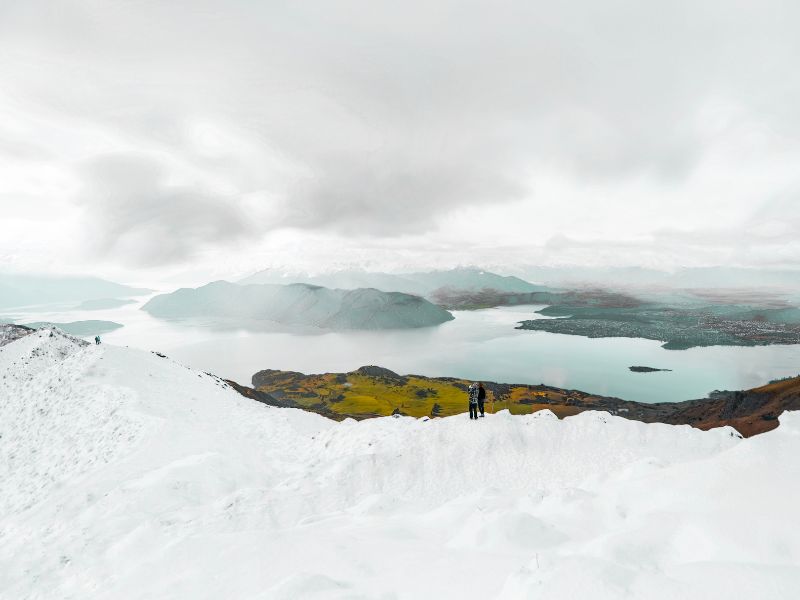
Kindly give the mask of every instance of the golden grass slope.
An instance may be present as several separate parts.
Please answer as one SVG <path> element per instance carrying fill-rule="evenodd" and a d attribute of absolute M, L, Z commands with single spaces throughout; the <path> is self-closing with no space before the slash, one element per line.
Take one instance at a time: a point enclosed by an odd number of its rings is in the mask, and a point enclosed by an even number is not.
<path fill-rule="evenodd" d="M 280 400 L 289 400 L 300 407 L 312 410 L 325 410 L 344 417 L 365 418 L 398 413 L 415 417 L 430 416 L 447 416 L 466 412 L 468 406 L 467 391 L 470 381 L 456 378 L 430 378 L 414 375 L 402 376 L 386 371 L 387 375 L 369 375 L 360 369 L 351 373 L 306 375 L 294 372 L 276 371 L 263 371 L 255 375 L 253 379 L 256 390 L 267 393 Z M 486 382 L 487 393 L 486 412 L 492 412 L 507 409 L 514 414 L 524 414 L 547 408 L 555 411 L 560 417 L 578 413 L 582 408 L 569 405 L 570 395 L 574 395 L 576 401 L 591 398 L 580 392 L 569 392 L 543 386 L 498 384 Z"/>
<path fill-rule="evenodd" d="M 368 366 L 349 373 L 333 373 L 309 375 L 295 372 L 270 370 L 261 371 L 253 376 L 254 390 L 233 384 L 243 394 L 273 405 L 306 409 L 336 419 L 353 418 L 360 419 L 397 414 L 419 417 L 442 417 L 468 412 L 467 389 L 471 381 L 455 378 L 430 378 L 417 375 L 402 376 L 381 367 Z M 674 402 L 646 403 L 594 395 L 576 390 L 569 390 L 543 385 L 510 384 L 483 382 L 487 390 L 486 412 L 495 412 L 506 409 L 513 414 L 524 414 L 548 409 L 561 418 L 589 410 L 598 410 L 638 421 L 689 425 L 703 429 L 731 425 L 746 437 L 776 428 L 780 414 L 785 410 L 800 410 L 800 377 L 749 390 L 720 393 L 711 398 Z"/>

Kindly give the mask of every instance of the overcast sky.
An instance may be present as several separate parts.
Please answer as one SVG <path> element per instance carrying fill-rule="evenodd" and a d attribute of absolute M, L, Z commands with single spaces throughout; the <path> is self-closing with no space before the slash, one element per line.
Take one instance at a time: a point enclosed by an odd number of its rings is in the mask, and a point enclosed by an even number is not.
<path fill-rule="evenodd" d="M 357 265 L 378 269 L 545 264 L 680 266 L 725 265 L 800 267 L 800 7 L 796 1 L 637 1 L 335 2 L 6 0 L 0 5 L 0 269 L 94 273 L 131 281 L 220 277 L 274 265 L 315 271 Z"/>

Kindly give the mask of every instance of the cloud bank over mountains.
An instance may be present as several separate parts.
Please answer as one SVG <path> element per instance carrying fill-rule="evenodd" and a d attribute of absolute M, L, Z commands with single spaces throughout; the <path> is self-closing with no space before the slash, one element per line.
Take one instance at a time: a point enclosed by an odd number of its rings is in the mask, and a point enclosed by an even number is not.
<path fill-rule="evenodd" d="M 4 230 L 0 259 L 15 268 L 179 269 L 199 262 L 239 271 L 273 264 L 376 263 L 382 268 L 480 263 L 595 263 L 599 264 L 800 266 L 800 245 L 793 234 L 800 223 L 800 75 L 796 68 L 800 7 L 791 2 L 735 3 L 707 0 L 644 5 L 619 2 L 382 3 L 356 2 L 324 4 L 226 2 L 106 3 L 77 1 L 6 3 L 0 10 L 0 188 Z"/>

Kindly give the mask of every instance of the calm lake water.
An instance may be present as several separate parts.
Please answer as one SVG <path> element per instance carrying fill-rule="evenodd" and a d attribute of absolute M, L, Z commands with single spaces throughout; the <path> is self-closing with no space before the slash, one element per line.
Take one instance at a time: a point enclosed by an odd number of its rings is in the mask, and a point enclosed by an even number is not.
<path fill-rule="evenodd" d="M 530 306 L 455 312 L 455 320 L 436 327 L 414 330 L 371 332 L 312 332 L 290 331 L 255 332 L 238 329 L 221 329 L 210 324 L 187 325 L 157 319 L 140 310 L 141 302 L 113 310 L 18 313 L 6 316 L 18 319 L 64 321 L 99 319 L 123 323 L 125 327 L 103 336 L 104 342 L 159 351 L 187 365 L 248 385 L 254 372 L 268 368 L 312 373 L 349 371 L 368 363 L 383 366 L 403 374 L 413 373 L 431 376 L 451 376 L 511 383 L 541 383 L 644 402 L 671 401 L 705 397 L 713 389 L 743 389 L 761 385 L 772 379 L 800 373 L 800 345 L 749 347 L 713 347 L 676 351 L 662 349 L 657 341 L 622 338 L 589 338 L 515 329 L 517 321 L 540 317 L 534 313 L 540 306 Z M 669 372 L 633 373 L 627 368 L 633 364 L 673 370 Z"/>

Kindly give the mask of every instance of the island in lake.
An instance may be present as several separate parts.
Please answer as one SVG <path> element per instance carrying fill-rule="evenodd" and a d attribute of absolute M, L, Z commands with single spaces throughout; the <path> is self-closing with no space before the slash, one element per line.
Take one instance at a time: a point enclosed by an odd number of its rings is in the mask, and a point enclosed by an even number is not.
<path fill-rule="evenodd" d="M 173 319 L 213 318 L 224 324 L 245 327 L 273 324 L 304 326 L 333 330 L 373 330 L 417 328 L 438 325 L 454 318 L 447 310 L 419 296 L 397 292 L 384 292 L 373 288 L 351 290 L 333 289 L 307 284 L 256 284 L 242 285 L 219 281 L 197 288 L 182 288 L 172 293 L 155 296 L 141 308 L 155 317 Z"/>

